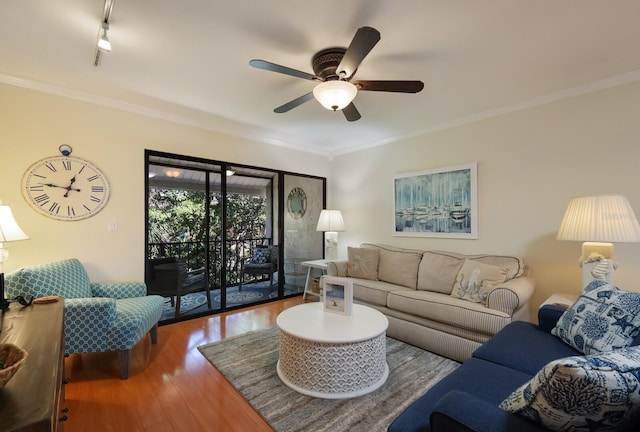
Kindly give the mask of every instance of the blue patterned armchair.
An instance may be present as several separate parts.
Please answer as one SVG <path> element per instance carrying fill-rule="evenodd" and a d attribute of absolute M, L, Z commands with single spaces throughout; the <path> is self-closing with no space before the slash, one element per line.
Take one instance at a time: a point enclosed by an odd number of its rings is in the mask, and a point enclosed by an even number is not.
<path fill-rule="evenodd" d="M 88 274 L 78 259 L 69 260 L 26 267 L 6 275 L 6 292 L 9 299 L 19 296 L 33 296 L 37 298 L 54 295 L 64 297 L 65 343 L 65 353 L 74 354 L 113 351 L 119 351 L 121 367 L 121 379 L 129 378 L 131 349 L 149 331 L 152 344 L 156 344 L 158 323 L 162 313 L 164 299 L 158 295 L 147 296 L 145 283 L 138 282 L 110 283 L 90 283 Z"/>

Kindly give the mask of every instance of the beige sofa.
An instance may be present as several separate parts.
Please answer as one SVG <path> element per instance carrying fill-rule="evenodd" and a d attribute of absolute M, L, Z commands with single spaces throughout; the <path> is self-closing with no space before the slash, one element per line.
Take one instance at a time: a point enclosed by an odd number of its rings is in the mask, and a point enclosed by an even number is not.
<path fill-rule="evenodd" d="M 458 361 L 463 361 L 469 358 L 472 352 L 510 322 L 516 320 L 528 321 L 528 302 L 534 290 L 534 281 L 525 275 L 524 261 L 517 257 L 493 255 L 464 255 L 451 252 L 405 249 L 384 245 L 364 244 L 359 248 L 349 248 L 349 259 L 328 262 L 327 276 L 350 277 L 353 283 L 354 302 L 372 307 L 384 313 L 389 319 L 388 336 L 395 338 Z"/>

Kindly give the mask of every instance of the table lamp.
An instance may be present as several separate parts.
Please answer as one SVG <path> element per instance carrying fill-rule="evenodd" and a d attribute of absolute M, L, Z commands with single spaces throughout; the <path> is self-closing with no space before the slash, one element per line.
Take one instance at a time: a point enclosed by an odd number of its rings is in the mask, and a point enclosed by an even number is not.
<path fill-rule="evenodd" d="M 593 280 L 600 280 L 613 284 L 613 273 L 617 265 L 613 252 L 613 243 L 620 242 L 640 242 L 640 225 L 626 197 L 619 195 L 593 196 L 576 197 L 571 199 L 565 213 L 557 236 L 557 240 L 583 241 L 582 252 L 579 262 L 582 268 L 582 290 Z"/>
<path fill-rule="evenodd" d="M 10 207 L 6 205 L 1 205 L 0 201 L 0 310 L 5 311 L 8 307 L 8 303 L 5 297 L 3 263 L 8 259 L 9 253 L 8 248 L 10 242 L 29 239 L 29 238 L 21 229 L 18 225 L 13 216 Z"/>
<path fill-rule="evenodd" d="M 325 260 L 333 260 L 337 259 L 337 252 L 338 232 L 345 231 L 345 227 L 342 215 L 340 210 L 322 210 L 317 225 L 317 231 L 323 231 L 325 236 Z"/>

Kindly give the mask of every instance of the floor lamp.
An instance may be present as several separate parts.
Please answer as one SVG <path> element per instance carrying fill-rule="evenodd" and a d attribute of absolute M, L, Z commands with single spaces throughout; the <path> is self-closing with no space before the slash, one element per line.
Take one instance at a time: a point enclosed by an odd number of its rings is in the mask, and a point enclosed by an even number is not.
<path fill-rule="evenodd" d="M 600 280 L 613 284 L 613 274 L 617 264 L 613 252 L 613 243 L 620 242 L 640 242 L 640 225 L 626 197 L 618 195 L 603 195 L 578 197 L 571 199 L 565 213 L 557 236 L 557 240 L 583 241 L 582 252 L 579 262 L 582 268 L 582 290 L 593 280 Z"/>
<path fill-rule="evenodd" d="M 333 260 L 337 259 L 337 252 L 338 232 L 345 231 L 345 227 L 341 212 L 340 210 L 322 210 L 317 225 L 317 231 L 321 231 L 325 232 L 325 260 Z"/>
<path fill-rule="evenodd" d="M 8 307 L 9 302 L 5 299 L 4 280 L 4 276 L 3 263 L 8 259 L 9 253 L 8 248 L 11 242 L 21 240 L 25 240 L 29 238 L 20 228 L 14 218 L 11 210 L 9 206 L 0 204 L 0 310 L 5 311 Z"/>

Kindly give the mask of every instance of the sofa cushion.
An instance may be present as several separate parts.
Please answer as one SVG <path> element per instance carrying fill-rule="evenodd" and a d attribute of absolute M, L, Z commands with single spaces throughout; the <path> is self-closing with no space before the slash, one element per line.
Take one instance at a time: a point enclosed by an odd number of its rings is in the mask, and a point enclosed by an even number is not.
<path fill-rule="evenodd" d="M 483 305 L 455 298 L 445 294 L 414 290 L 390 291 L 387 301 L 387 306 L 392 309 L 419 317 L 451 325 L 465 329 L 469 329 L 488 335 L 494 335 L 511 321 L 510 314 L 488 308 Z"/>
<path fill-rule="evenodd" d="M 446 294 L 450 294 L 454 285 L 456 277 L 465 260 L 464 255 L 454 253 L 437 251 L 425 251 L 423 255 L 421 262 L 419 266 L 418 275 L 417 289 L 442 293 Z"/>
<path fill-rule="evenodd" d="M 405 249 L 388 246 L 378 246 L 379 253 L 378 280 L 398 285 L 409 288 L 416 289 L 417 283 L 418 270 L 422 257 L 423 252 L 415 250 Z"/>
<path fill-rule="evenodd" d="M 468 255 L 467 258 L 487 264 L 505 268 L 507 269 L 507 273 L 506 280 L 508 280 L 525 275 L 526 271 L 524 259 L 520 257 L 501 255 L 479 254 L 474 255 Z"/>
<path fill-rule="evenodd" d="M 488 295 L 493 288 L 505 281 L 507 273 L 505 268 L 487 264 L 477 261 L 466 259 L 462 267 L 459 271 L 452 291 L 451 296 L 478 303 L 486 304 L 486 300 Z"/>
<path fill-rule="evenodd" d="M 347 277 L 359 278 L 373 280 L 378 280 L 379 250 L 374 248 L 360 248 L 348 247 Z"/>
<path fill-rule="evenodd" d="M 516 388 L 529 380 L 530 375 L 479 359 L 471 358 L 452 373 L 436 384 L 424 395 L 417 399 L 396 418 L 388 428 L 388 432 L 423 431 L 429 431 L 429 415 L 437 403 L 448 393 L 453 390 L 462 391 L 473 395 L 491 404 L 496 406 Z"/>
<path fill-rule="evenodd" d="M 388 294 L 392 292 L 404 290 L 409 291 L 414 291 L 410 289 L 386 282 L 363 279 L 353 278 L 353 296 L 354 300 L 381 307 L 387 307 Z"/>
<path fill-rule="evenodd" d="M 594 281 L 587 286 L 582 294 L 563 314 L 556 325 L 552 330 L 552 334 L 556 335 L 568 344 L 585 354 L 591 354 L 629 346 L 640 331 L 640 293 L 620 290 L 614 286 L 600 281 Z"/>
<path fill-rule="evenodd" d="M 505 327 L 475 351 L 472 356 L 496 363 L 528 374 L 532 376 L 542 369 L 548 363 L 559 358 L 574 356 L 580 353 L 551 334 L 540 330 L 534 324 L 522 321 L 514 321 Z"/>
<path fill-rule="evenodd" d="M 633 347 L 592 356 L 575 356 L 553 361 L 546 366 L 527 383 L 521 386 L 501 403 L 500 407 L 506 410 L 520 415 L 555 431 L 597 430 L 602 431 L 622 431 L 640 419 L 640 348 Z"/>
<path fill-rule="evenodd" d="M 69 299 L 74 298 L 86 298 L 92 296 L 89 278 L 85 269 L 78 259 L 73 258 L 62 261 L 31 266 L 22 268 L 7 275 L 6 286 L 7 297 L 12 298 L 19 295 L 41 297 L 56 295 Z"/>

